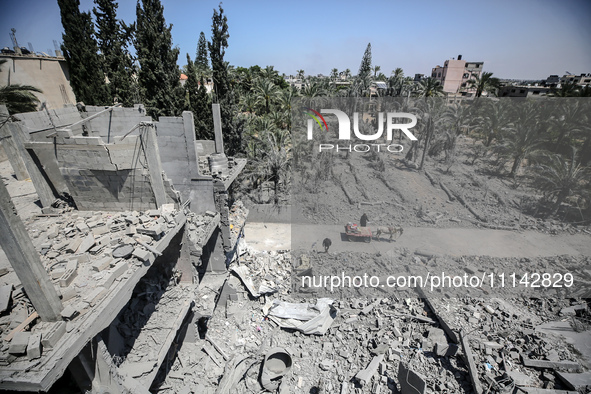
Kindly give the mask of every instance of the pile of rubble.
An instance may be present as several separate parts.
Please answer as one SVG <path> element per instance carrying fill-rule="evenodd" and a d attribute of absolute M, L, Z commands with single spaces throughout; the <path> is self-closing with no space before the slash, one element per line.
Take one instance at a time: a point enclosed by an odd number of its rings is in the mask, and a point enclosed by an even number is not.
<path fill-rule="evenodd" d="M 42 262 L 58 291 L 63 307 L 61 314 L 63 322 L 35 324 L 38 316 L 23 293 L 20 283 L 14 292 L 12 283 L 1 287 L 1 303 L 5 303 L 0 320 L 0 332 L 5 336 L 0 355 L 0 363 L 6 365 L 14 361 L 39 358 L 43 352 L 52 349 L 63 335 L 76 327 L 78 318 L 93 310 L 115 287 L 122 279 L 131 277 L 140 268 L 151 264 L 160 253 L 157 247 L 162 237 L 177 226 L 184 218 L 171 204 L 163 206 L 160 210 L 120 212 L 116 213 L 100 212 L 66 211 L 60 214 L 45 214 L 30 218 L 26 223 L 34 246 L 40 254 Z"/>
<path fill-rule="evenodd" d="M 590 381 L 584 360 L 564 339 L 552 338 L 545 332 L 535 329 L 545 322 L 588 314 L 586 303 L 579 301 L 539 301 L 523 299 L 428 298 L 408 297 L 406 293 L 370 298 L 364 297 L 316 298 L 314 293 L 301 295 L 292 292 L 290 254 L 286 252 L 256 252 L 240 241 L 241 258 L 232 264 L 217 295 L 213 312 L 208 313 L 205 298 L 197 301 L 194 310 L 197 315 L 194 338 L 184 341 L 166 374 L 160 374 L 154 387 L 165 393 L 249 393 L 267 391 L 285 393 L 307 392 L 314 393 L 393 392 L 414 393 L 511 392 L 517 387 L 525 393 L 542 393 L 545 388 L 564 394 L 572 390 L 583 390 Z M 283 354 L 287 359 L 284 370 L 276 373 L 275 387 L 270 387 L 264 372 L 273 352 Z"/>

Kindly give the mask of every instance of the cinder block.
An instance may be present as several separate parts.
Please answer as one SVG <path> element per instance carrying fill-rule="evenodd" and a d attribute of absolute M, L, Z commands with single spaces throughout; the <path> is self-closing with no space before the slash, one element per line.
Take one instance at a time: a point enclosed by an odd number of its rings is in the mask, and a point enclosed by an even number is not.
<path fill-rule="evenodd" d="M 69 286 L 72 281 L 76 278 L 77 274 L 77 269 L 71 269 L 71 268 L 66 270 L 66 271 L 62 276 L 59 281 L 61 287 L 65 287 Z"/>
<path fill-rule="evenodd" d="M 30 360 L 35 359 L 41 357 L 42 349 L 41 338 L 41 334 L 37 333 L 30 335 L 26 351 L 27 353 L 27 358 Z"/>
<path fill-rule="evenodd" d="M 30 336 L 30 332 L 17 332 L 13 337 L 10 343 L 10 346 L 8 352 L 11 354 L 17 355 L 24 354 L 26 351 Z"/>

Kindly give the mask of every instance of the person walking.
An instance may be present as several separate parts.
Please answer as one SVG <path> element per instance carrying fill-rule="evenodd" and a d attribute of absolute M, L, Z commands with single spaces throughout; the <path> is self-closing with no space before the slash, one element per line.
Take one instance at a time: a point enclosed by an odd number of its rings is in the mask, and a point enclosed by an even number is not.
<path fill-rule="evenodd" d="M 364 213 L 361 218 L 360 221 L 360 225 L 361 227 L 365 227 L 367 226 L 368 218 L 366 214 Z"/>

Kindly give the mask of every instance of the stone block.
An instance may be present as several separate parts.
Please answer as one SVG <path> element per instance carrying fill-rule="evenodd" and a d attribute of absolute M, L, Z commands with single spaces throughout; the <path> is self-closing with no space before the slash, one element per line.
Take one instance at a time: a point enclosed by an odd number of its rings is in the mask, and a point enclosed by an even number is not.
<path fill-rule="evenodd" d="M 8 353 L 15 355 L 20 355 L 25 353 L 28 345 L 31 332 L 17 332 L 13 337 L 10 343 Z"/>
<path fill-rule="evenodd" d="M 30 335 L 26 351 L 28 360 L 32 360 L 41 357 L 42 349 L 41 338 L 41 334 L 35 333 Z"/>

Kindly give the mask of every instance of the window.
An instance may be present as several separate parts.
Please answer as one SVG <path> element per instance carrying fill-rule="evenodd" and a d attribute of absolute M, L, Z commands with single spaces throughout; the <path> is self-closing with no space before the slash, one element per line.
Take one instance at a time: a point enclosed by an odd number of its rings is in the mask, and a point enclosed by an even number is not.
<path fill-rule="evenodd" d="M 520 94 L 524 94 L 526 92 L 525 89 L 520 89 Z"/>
<path fill-rule="evenodd" d="M 465 79 L 469 78 L 469 73 L 464 73 L 463 76 L 464 80 Z"/>
<path fill-rule="evenodd" d="M 540 93 L 540 91 L 533 91 L 532 94 L 535 95 L 539 95 Z"/>

